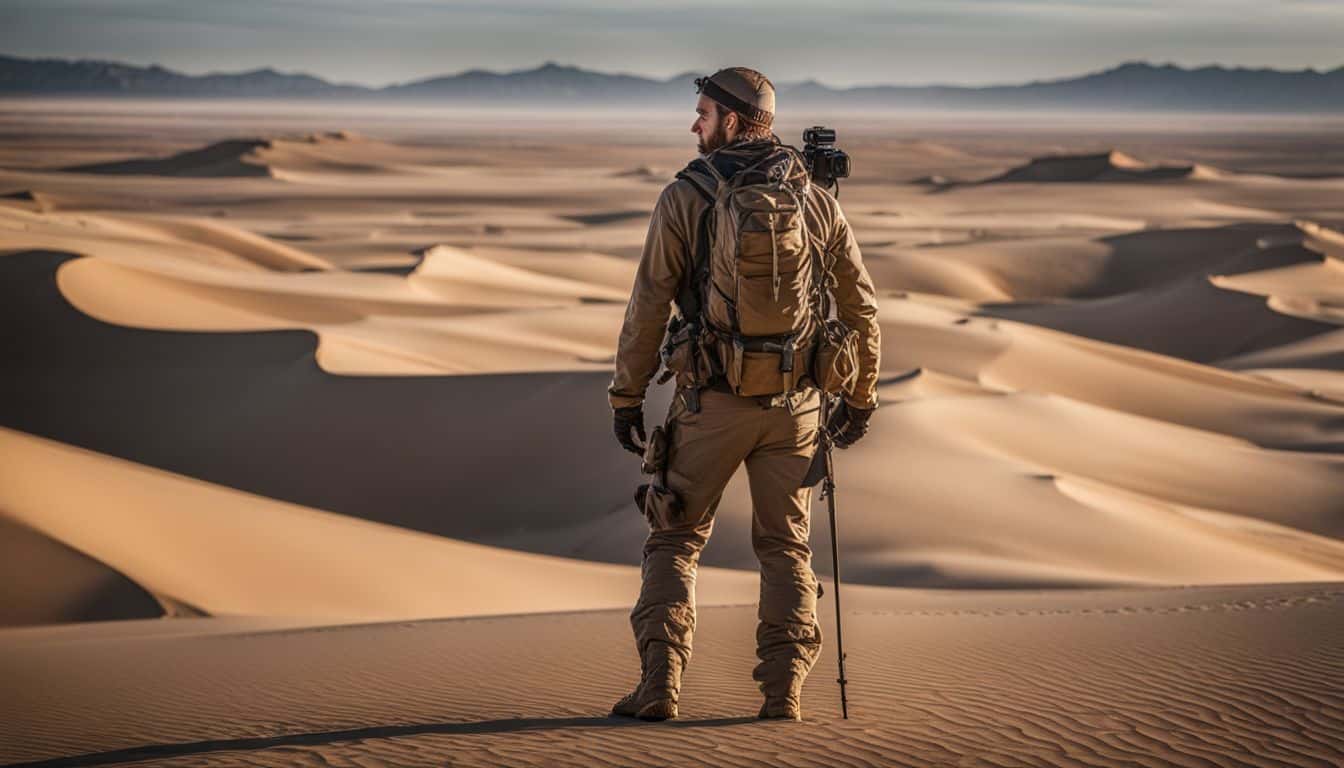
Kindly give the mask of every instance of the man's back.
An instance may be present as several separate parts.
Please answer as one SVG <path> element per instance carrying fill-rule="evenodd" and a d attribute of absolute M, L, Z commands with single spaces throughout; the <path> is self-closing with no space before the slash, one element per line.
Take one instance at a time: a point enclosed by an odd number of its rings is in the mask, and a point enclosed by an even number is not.
<path fill-rule="evenodd" d="M 616 372 L 609 390 L 611 406 L 618 408 L 639 404 L 660 363 L 657 351 L 663 342 L 668 313 L 693 264 L 704 227 L 710 224 L 704 214 L 711 204 L 693 181 L 681 177 L 664 188 L 655 206 L 618 346 Z M 837 201 L 826 191 L 813 185 L 803 201 L 807 231 L 819 242 L 827 271 L 835 277 L 832 288 L 837 316 L 850 328 L 859 332 L 861 342 L 859 379 L 846 401 L 857 408 L 876 407 L 876 380 L 880 354 L 880 332 L 876 320 L 876 296 L 854 237 Z M 729 145 L 705 157 L 724 178 L 731 178 L 779 146 L 773 141 L 755 141 Z"/>

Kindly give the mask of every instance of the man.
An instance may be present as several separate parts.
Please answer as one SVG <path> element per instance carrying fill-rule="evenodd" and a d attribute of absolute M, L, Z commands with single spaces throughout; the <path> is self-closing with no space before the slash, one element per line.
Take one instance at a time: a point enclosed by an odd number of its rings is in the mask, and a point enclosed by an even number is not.
<path fill-rule="evenodd" d="M 642 592 L 630 616 L 643 670 L 637 687 L 613 707 L 613 714 L 657 721 L 676 717 L 682 671 L 691 655 L 695 616 L 694 583 L 699 554 L 708 539 L 721 494 L 737 467 L 746 463 L 753 504 L 753 546 L 762 567 L 755 678 L 765 699 L 759 717 L 801 720 L 800 690 L 821 649 L 821 633 L 815 615 L 820 586 L 811 568 L 809 540 L 811 489 L 800 487 L 819 441 L 820 393 L 806 376 L 793 373 L 793 340 L 752 356 L 741 343 L 735 348 L 753 364 L 769 361 L 752 397 L 739 360 L 726 366 L 723 357 L 735 354 L 732 344 L 687 346 L 698 377 L 677 369 L 678 389 L 661 438 L 666 462 L 642 502 L 651 530 L 644 548 Z M 796 151 L 783 147 L 771 131 L 775 102 L 771 81 L 752 69 L 727 68 L 697 82 L 699 95 L 693 131 L 703 156 L 664 189 L 655 207 L 619 340 L 615 374 L 609 389 L 617 437 L 624 448 L 648 458 L 642 405 L 646 389 L 656 372 L 672 303 L 687 314 L 687 287 L 697 273 L 696 254 L 710 238 L 713 191 L 703 188 L 751 172 L 784 191 L 785 177 L 805 180 L 807 171 Z M 806 294 L 822 276 L 811 265 L 828 264 L 836 317 L 857 334 L 857 376 L 829 424 L 837 445 L 847 447 L 862 436 L 875 406 L 880 344 L 875 293 L 851 231 L 833 196 L 802 182 L 798 208 L 769 213 L 750 234 L 760 245 L 761 288 L 777 305 L 792 287 Z M 712 290 L 693 318 L 679 317 L 671 328 L 705 328 L 703 339 L 728 338 L 725 321 L 714 321 Z M 781 272 L 780 245 L 786 224 L 809 234 L 816 248 L 799 247 Z M 806 319 L 800 345 L 811 344 L 817 325 Z M 782 168 L 765 173 L 758 167 L 777 158 Z M 742 319 L 730 306 L 734 324 Z"/>

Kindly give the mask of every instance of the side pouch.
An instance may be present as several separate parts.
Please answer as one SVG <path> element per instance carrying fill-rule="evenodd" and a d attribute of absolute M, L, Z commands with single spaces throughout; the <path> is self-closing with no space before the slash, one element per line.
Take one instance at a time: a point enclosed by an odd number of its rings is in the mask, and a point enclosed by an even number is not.
<path fill-rule="evenodd" d="M 659 383 L 674 375 L 678 386 L 684 388 L 701 388 L 707 383 L 712 372 L 704 359 L 698 327 L 693 325 L 682 325 L 669 335 L 661 351 L 662 362 L 667 372 Z"/>
<path fill-rule="evenodd" d="M 654 476 L 653 482 L 640 485 L 635 492 L 635 500 L 652 529 L 657 530 L 673 527 L 682 519 L 682 504 L 676 493 L 664 485 L 668 459 L 668 439 L 666 430 L 662 425 L 654 427 L 649 436 L 641 468 L 643 472 Z"/>
<path fill-rule="evenodd" d="M 641 470 L 644 474 L 660 474 L 665 471 L 668 459 L 668 445 L 666 429 L 661 425 L 654 427 L 646 443 L 645 450 L 642 461 Z"/>
<path fill-rule="evenodd" d="M 725 379 L 734 392 L 739 392 L 742 381 L 744 350 L 740 342 L 736 341 L 730 337 L 725 338 L 721 336 L 717 340 L 716 346 L 723 369 Z"/>
<path fill-rule="evenodd" d="M 850 329 L 837 319 L 830 319 L 825 322 L 818 337 L 811 375 L 818 389 L 828 394 L 851 394 L 856 386 L 858 377 L 858 332 Z"/>
<path fill-rule="evenodd" d="M 759 396 L 779 394 L 788 390 L 793 376 L 780 371 L 781 355 L 777 352 L 744 351 L 741 360 L 741 377 L 736 390 L 740 396 Z"/>
<path fill-rule="evenodd" d="M 677 526 L 684 519 L 682 502 L 673 490 L 656 483 L 640 485 L 635 498 L 652 530 L 663 530 Z"/>

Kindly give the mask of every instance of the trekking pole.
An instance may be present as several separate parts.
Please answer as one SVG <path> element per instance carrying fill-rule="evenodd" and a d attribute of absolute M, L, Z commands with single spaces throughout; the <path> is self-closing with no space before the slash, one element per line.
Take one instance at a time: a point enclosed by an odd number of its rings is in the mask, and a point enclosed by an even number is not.
<path fill-rule="evenodd" d="M 834 470 L 832 450 L 832 440 L 827 427 L 830 415 L 830 397 L 823 393 L 822 412 L 822 428 L 818 449 L 824 451 L 825 474 L 822 493 L 828 504 L 832 555 L 836 620 L 836 636 L 837 640 L 839 685 L 843 720 L 848 718 L 847 707 L 845 664 L 846 656 L 843 648 L 842 619 L 840 596 L 841 578 L 836 515 Z"/>

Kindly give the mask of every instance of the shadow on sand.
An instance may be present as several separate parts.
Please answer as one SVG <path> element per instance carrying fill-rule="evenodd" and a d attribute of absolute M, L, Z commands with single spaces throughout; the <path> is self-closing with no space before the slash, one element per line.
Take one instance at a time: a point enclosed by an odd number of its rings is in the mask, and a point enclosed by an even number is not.
<path fill-rule="evenodd" d="M 7 768 L 73 768 L 228 751 L 256 751 L 280 747 L 325 745 L 339 742 L 430 735 L 472 735 L 588 728 L 645 727 L 696 728 L 738 725 L 757 722 L 756 718 L 748 717 L 669 721 L 664 723 L 647 723 L 632 719 L 612 717 L 573 717 L 569 718 L 517 718 L 458 723 L 434 723 L 379 726 L 333 731 L 289 734 L 276 736 L 143 745 L 116 750 L 84 754 L 25 763 L 10 764 Z"/>

